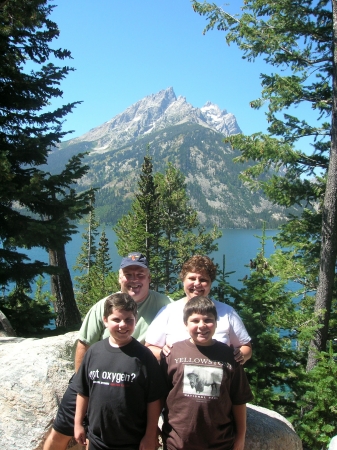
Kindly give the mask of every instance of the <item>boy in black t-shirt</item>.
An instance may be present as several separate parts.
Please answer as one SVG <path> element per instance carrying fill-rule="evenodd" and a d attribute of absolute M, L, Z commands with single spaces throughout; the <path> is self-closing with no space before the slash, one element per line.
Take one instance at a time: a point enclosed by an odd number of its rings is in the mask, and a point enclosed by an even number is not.
<path fill-rule="evenodd" d="M 160 400 L 167 392 L 165 382 L 157 361 L 152 352 L 133 338 L 132 334 L 135 328 L 137 313 L 137 304 L 128 294 L 118 293 L 108 297 L 105 303 L 103 320 L 110 333 L 110 337 L 98 342 L 90 347 L 85 356 L 74 382 L 77 393 L 74 436 L 78 443 L 82 445 L 86 445 L 86 434 L 83 424 L 84 417 L 87 412 L 89 424 L 88 429 L 89 450 L 155 450 L 157 442 L 157 427 L 161 406 Z"/>
<path fill-rule="evenodd" d="M 216 450 L 244 450 L 246 427 L 246 402 L 251 401 L 253 397 L 245 374 L 242 366 L 234 360 L 233 348 L 213 339 L 217 321 L 217 312 L 214 303 L 206 297 L 199 296 L 189 300 L 184 307 L 183 319 L 191 339 L 175 343 L 168 358 L 162 354 L 161 365 L 170 390 L 166 400 L 164 411 L 164 421 L 162 432 L 165 450 L 202 450 L 209 448 Z"/>

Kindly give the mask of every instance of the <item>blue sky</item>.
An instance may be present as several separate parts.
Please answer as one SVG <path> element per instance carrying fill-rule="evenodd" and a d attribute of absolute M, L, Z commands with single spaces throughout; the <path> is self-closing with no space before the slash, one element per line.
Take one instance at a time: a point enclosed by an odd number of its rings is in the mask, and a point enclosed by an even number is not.
<path fill-rule="evenodd" d="M 57 0 L 52 3 L 57 5 L 51 17 L 60 28 L 60 37 L 53 46 L 65 48 L 71 51 L 74 60 L 65 62 L 76 69 L 62 83 L 61 88 L 64 93 L 62 101 L 54 101 L 52 106 L 79 100 L 84 101 L 68 117 L 63 130 L 76 130 L 66 138 L 76 137 L 107 121 L 144 97 L 172 86 L 177 96 L 182 95 L 195 107 L 202 107 L 208 100 L 234 114 L 243 132 L 247 134 L 267 130 L 264 112 L 251 109 L 248 102 L 260 96 L 261 89 L 259 76 L 261 72 L 270 73 L 270 68 L 261 61 L 250 63 L 242 59 L 242 55 L 235 45 L 229 47 L 225 42 L 224 33 L 217 31 L 201 34 L 207 20 L 194 12 L 189 0 Z M 232 0 L 231 12 L 239 11 L 240 1 Z"/>

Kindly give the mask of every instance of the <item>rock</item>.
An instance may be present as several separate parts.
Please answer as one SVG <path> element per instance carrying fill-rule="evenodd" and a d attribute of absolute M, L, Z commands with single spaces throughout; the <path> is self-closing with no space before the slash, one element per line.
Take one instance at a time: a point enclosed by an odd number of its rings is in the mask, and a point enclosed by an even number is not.
<path fill-rule="evenodd" d="M 60 401 L 66 388 L 68 381 L 73 374 L 74 348 L 77 332 L 73 332 L 62 335 L 41 339 L 0 338 L 0 409 L 1 413 L 0 430 L 0 450 L 41 450 L 46 436 L 54 419 Z"/>
<path fill-rule="evenodd" d="M 302 444 L 300 438 L 295 432 L 293 427 L 290 422 L 281 415 L 268 409 L 250 404 L 247 405 L 247 427 L 246 440 L 244 450 L 302 450 Z"/>
<path fill-rule="evenodd" d="M 73 373 L 74 348 L 77 332 L 72 332 L 62 335 L 41 339 L 28 339 L 9 337 L 0 339 L 0 409 L 1 413 L 0 428 L 0 450 L 42 450 L 44 441 L 49 432 L 57 411 L 58 406 L 69 380 Z M 290 423 L 282 416 L 270 410 L 249 404 L 247 410 L 247 432 L 245 450 L 302 450 L 301 442 Z M 73 450 L 83 449 L 73 441 L 69 447 Z"/>
<path fill-rule="evenodd" d="M 5 315 L 1 310 L 0 313 L 0 337 L 15 337 L 16 335 L 15 331 L 12 327 L 9 321 Z"/>
<path fill-rule="evenodd" d="M 337 450 L 337 436 L 334 436 L 330 442 L 328 449 L 329 450 Z"/>

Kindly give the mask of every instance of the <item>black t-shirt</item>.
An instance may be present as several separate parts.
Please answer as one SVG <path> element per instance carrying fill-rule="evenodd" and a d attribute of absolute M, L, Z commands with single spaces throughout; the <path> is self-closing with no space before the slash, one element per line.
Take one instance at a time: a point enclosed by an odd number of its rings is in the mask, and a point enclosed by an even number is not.
<path fill-rule="evenodd" d="M 147 418 L 147 404 L 165 396 L 167 392 L 166 384 L 158 363 L 152 352 L 134 339 L 128 344 L 122 347 L 111 347 L 108 338 L 91 346 L 85 355 L 80 368 L 74 380 L 74 386 L 77 392 L 89 398 L 88 411 L 89 426 L 88 431 L 88 439 L 94 443 L 98 448 L 104 449 L 127 450 L 137 448 L 145 433 Z"/>

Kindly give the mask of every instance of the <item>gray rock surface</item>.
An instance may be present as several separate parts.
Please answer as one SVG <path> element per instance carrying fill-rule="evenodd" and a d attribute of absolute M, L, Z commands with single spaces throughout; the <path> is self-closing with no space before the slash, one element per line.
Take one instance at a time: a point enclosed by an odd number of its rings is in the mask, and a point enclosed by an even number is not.
<path fill-rule="evenodd" d="M 62 335 L 41 339 L 27 339 L 11 337 L 0 338 L 0 450 L 42 450 L 44 441 L 49 431 L 59 404 L 73 371 L 74 345 L 76 341 L 76 331 Z M 289 422 L 282 416 L 272 411 L 252 405 L 248 405 L 247 420 L 248 428 L 247 432 L 245 450 L 302 450 L 302 444 Z M 70 446 L 73 450 L 78 450 L 83 448 L 72 442 Z"/>
<path fill-rule="evenodd" d="M 73 139 L 68 142 L 69 145 L 81 142 L 95 142 L 94 152 L 104 153 L 114 147 L 117 148 L 130 143 L 143 135 L 185 122 L 197 123 L 205 127 L 213 129 L 222 133 L 227 136 L 241 132 L 234 115 L 225 110 L 221 110 L 218 106 L 208 101 L 202 108 L 195 107 L 188 103 L 183 96 L 176 97 L 173 88 L 171 87 L 160 91 L 158 93 L 149 95 L 127 108 L 124 112 L 119 114 L 110 120 L 79 137 Z"/>
<path fill-rule="evenodd" d="M 282 415 L 268 409 L 249 404 L 247 406 L 247 428 L 245 450 L 302 450 L 302 444 L 300 439 L 294 430 L 290 422 L 285 419 Z"/>
<path fill-rule="evenodd" d="M 0 426 L 0 450 L 40 450 L 46 435 L 54 418 L 60 401 L 66 388 L 68 381 L 73 373 L 73 351 L 77 333 L 73 332 L 62 335 L 41 339 L 26 339 L 9 337 L 0 339 L 0 409 L 1 413 Z"/>
<path fill-rule="evenodd" d="M 0 337 L 15 337 L 16 335 L 15 331 L 12 327 L 9 321 L 3 312 L 0 309 Z"/>

